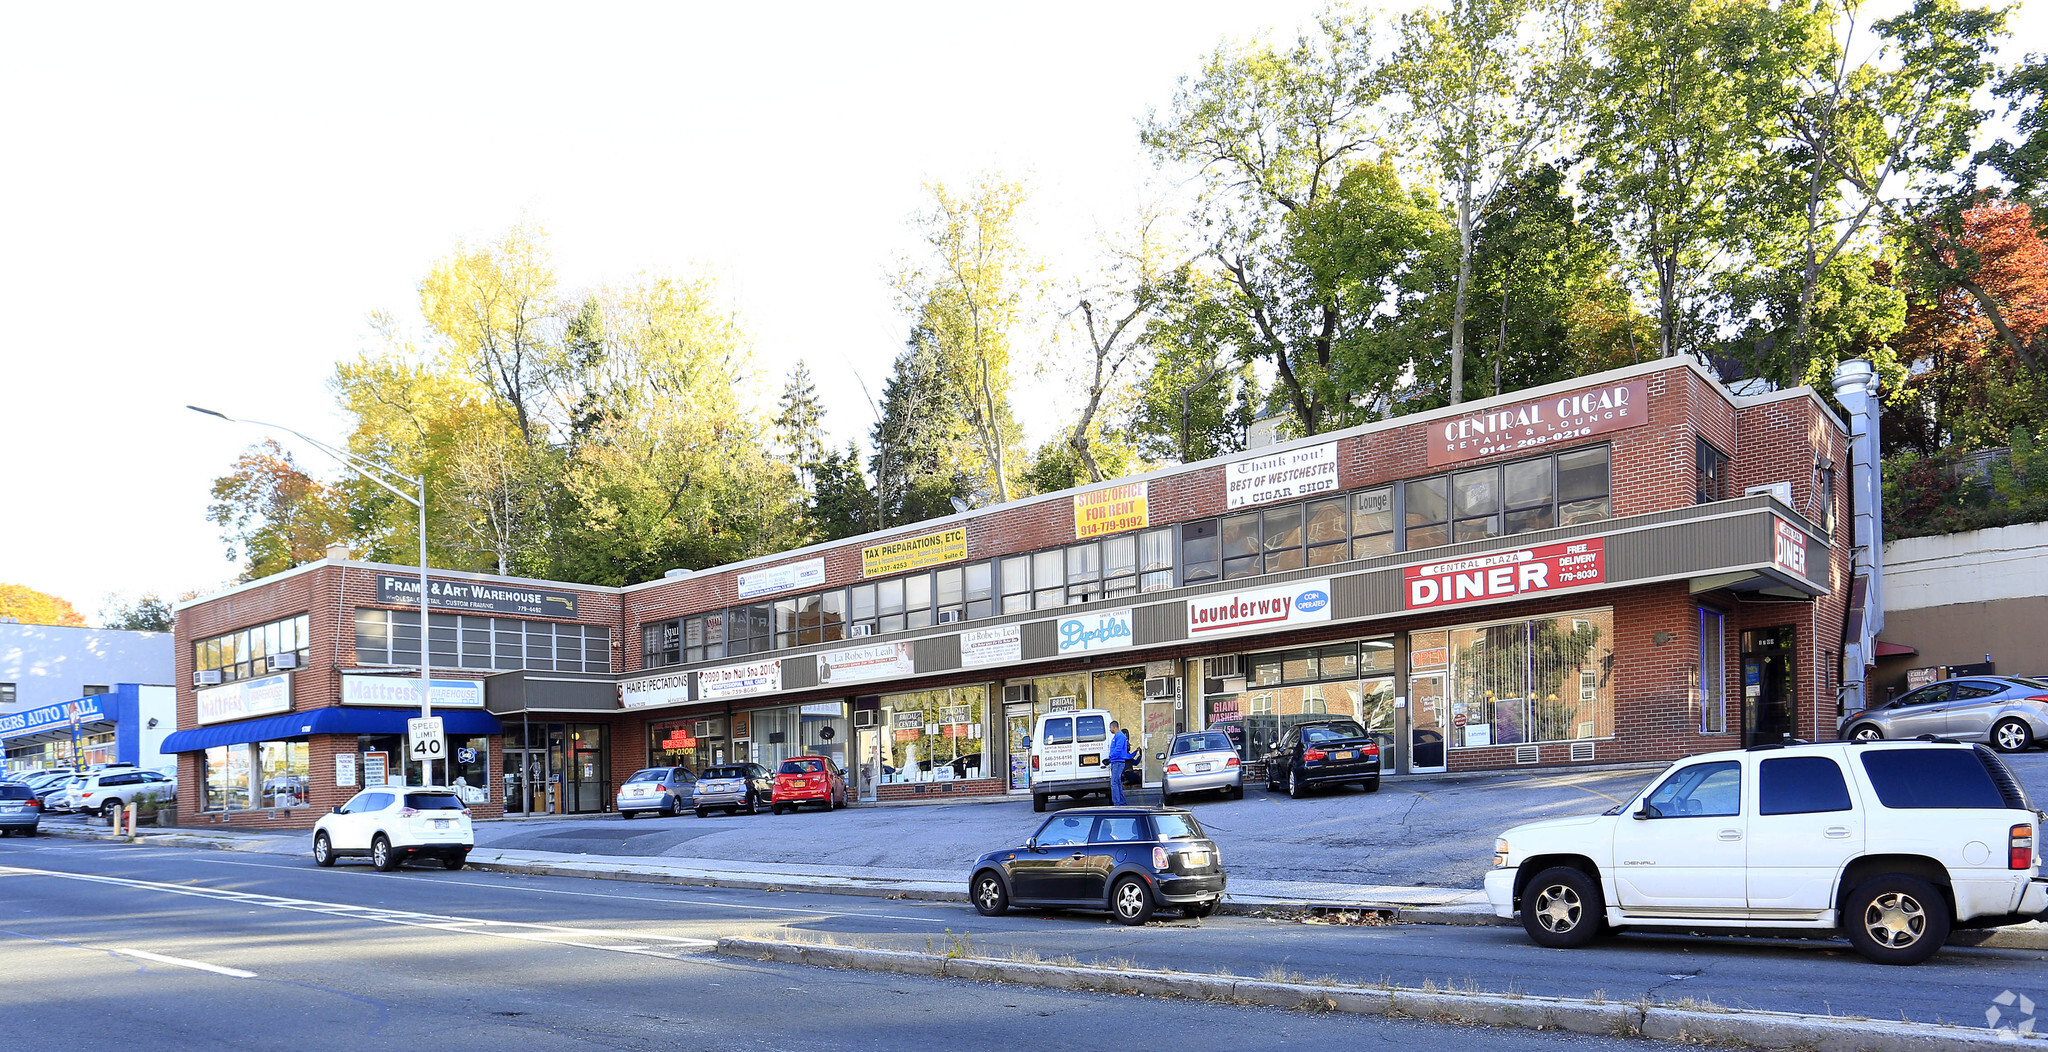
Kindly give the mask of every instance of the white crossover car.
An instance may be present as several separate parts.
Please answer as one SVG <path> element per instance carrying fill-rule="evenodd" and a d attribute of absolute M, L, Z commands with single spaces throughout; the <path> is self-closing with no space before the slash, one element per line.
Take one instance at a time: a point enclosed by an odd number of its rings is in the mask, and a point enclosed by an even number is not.
<path fill-rule="evenodd" d="M 389 785 L 366 789 L 327 815 L 321 817 L 315 827 L 312 856 L 319 866 L 332 866 L 340 857 L 368 857 L 379 871 L 395 871 L 408 860 L 420 857 L 437 858 L 449 871 L 462 868 L 475 841 L 470 812 L 455 791 L 447 788 Z"/>

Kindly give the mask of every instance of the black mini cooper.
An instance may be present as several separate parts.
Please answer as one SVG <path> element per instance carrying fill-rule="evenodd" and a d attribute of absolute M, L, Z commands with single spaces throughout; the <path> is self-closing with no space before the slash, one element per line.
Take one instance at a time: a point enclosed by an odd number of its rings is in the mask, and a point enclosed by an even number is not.
<path fill-rule="evenodd" d="M 1024 846 L 988 852 L 974 862 L 969 891 L 974 906 L 982 915 L 998 915 L 1013 907 L 1109 910 L 1120 923 L 1135 925 L 1147 922 L 1156 908 L 1176 909 L 1190 917 L 1205 917 L 1217 911 L 1227 885 L 1218 850 L 1189 811 L 1178 808 L 1108 807 L 1063 810 L 1047 818 Z"/>

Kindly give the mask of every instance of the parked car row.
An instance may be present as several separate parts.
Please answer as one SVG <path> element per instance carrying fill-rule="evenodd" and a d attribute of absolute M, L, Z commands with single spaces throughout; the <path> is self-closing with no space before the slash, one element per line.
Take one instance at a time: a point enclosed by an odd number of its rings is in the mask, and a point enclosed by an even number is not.
<path fill-rule="evenodd" d="M 2015 753 L 2048 742 L 2048 680 L 2023 677 L 1977 676 L 1938 681 L 1848 715 L 1842 722 L 1842 738 L 1865 741 L 1908 739 L 1929 735 L 1987 744 L 2002 752 Z"/>
<path fill-rule="evenodd" d="M 176 780 L 161 771 L 140 768 L 128 763 L 111 763 L 91 766 L 81 772 L 66 768 L 28 773 L 6 783 L 27 788 L 39 815 L 74 813 L 110 814 L 130 803 L 174 799 L 176 791 Z"/>
<path fill-rule="evenodd" d="M 799 756 L 783 761 L 773 773 L 759 763 L 722 764 L 706 768 L 701 774 L 693 774 L 685 767 L 649 767 L 636 772 L 621 784 L 615 806 L 625 820 L 648 814 L 673 817 L 688 809 L 701 818 L 715 812 L 755 814 L 764 807 L 776 814 L 792 812 L 810 804 L 832 811 L 847 806 L 849 797 L 844 770 L 824 756 Z"/>

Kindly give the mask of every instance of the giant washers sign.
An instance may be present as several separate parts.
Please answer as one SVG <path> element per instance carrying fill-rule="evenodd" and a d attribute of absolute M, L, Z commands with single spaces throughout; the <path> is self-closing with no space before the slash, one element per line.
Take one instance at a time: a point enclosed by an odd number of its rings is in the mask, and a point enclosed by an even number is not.
<path fill-rule="evenodd" d="M 354 706 L 420 708 L 420 683 L 416 677 L 357 674 L 344 674 L 342 678 L 341 704 Z M 432 709 L 482 709 L 485 705 L 484 681 L 434 678 L 432 682 Z"/>
<path fill-rule="evenodd" d="M 99 705 L 99 695 L 0 716 L 0 739 L 6 739 L 71 725 L 74 721 L 80 725 L 100 722 L 107 719 Z"/>
<path fill-rule="evenodd" d="M 1187 601 L 1188 632 L 1190 638 L 1214 637 L 1327 620 L 1331 618 L 1331 588 L 1329 580 L 1300 581 L 1283 586 L 1206 596 Z"/>
<path fill-rule="evenodd" d="M 1455 417 L 1427 425 L 1428 464 L 1434 468 L 1494 454 L 1519 452 L 1648 424 L 1647 380 L 1638 380 Z"/>
<path fill-rule="evenodd" d="M 255 679 L 238 681 L 199 691 L 196 696 L 198 724 L 204 725 L 291 711 L 290 674 L 281 674 Z"/>
<path fill-rule="evenodd" d="M 472 581 L 450 581 L 430 578 L 430 612 L 474 612 L 515 614 L 573 620 L 577 615 L 577 597 L 574 593 Z M 418 576 L 379 573 L 377 577 L 377 604 L 393 606 L 418 606 L 420 583 Z"/>

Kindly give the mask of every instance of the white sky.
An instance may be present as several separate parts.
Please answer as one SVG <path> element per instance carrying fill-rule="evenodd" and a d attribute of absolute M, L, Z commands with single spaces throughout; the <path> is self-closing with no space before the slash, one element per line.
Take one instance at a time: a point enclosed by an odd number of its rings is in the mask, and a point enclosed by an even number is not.
<path fill-rule="evenodd" d="M 742 314 L 769 397 L 799 356 L 816 374 L 836 442 L 864 435 L 872 420 L 854 371 L 877 397 L 905 333 L 884 276 L 910 245 L 904 219 L 922 205 L 924 179 L 962 184 L 990 166 L 1027 177 L 1034 187 L 1035 248 L 1058 261 L 1083 259 L 1096 230 L 1125 226 L 1153 174 L 1136 139 L 1137 124 L 1221 39 L 1303 26 L 1322 0 L 1098 0 L 1027 5 L 921 4 L 7 4 L 0 17 L 0 308 L 0 391 L 6 392 L 8 506 L 0 516 L 0 579 L 63 596 L 93 620 L 110 593 L 214 591 L 237 573 L 205 512 L 209 486 L 262 431 L 191 414 L 188 402 L 279 423 L 339 444 L 348 428 L 327 386 L 334 364 L 368 347 L 371 310 L 417 319 L 417 281 L 461 239 L 489 240 L 525 216 L 545 227 L 565 289 L 707 267 Z M 302 465 L 331 477 L 320 453 L 295 447 Z M 2026 18 L 2017 39 L 2041 46 L 2040 18 Z M 1055 415 L 1024 410 L 1035 438 Z"/>

